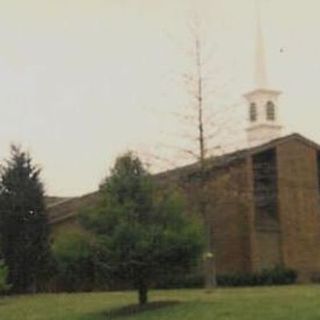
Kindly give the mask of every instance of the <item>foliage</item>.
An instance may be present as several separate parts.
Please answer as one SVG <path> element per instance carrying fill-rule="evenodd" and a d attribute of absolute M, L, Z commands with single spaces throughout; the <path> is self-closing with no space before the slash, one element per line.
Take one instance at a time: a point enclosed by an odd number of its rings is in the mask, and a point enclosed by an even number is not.
<path fill-rule="evenodd" d="M 138 290 L 140 304 L 147 303 L 147 291 L 154 281 L 167 273 L 175 274 L 187 271 L 195 264 L 201 251 L 202 245 L 201 233 L 197 223 L 186 218 L 184 212 L 184 203 L 180 195 L 176 192 L 169 192 L 158 193 L 151 177 L 145 169 L 139 159 L 130 152 L 117 159 L 110 176 L 105 181 L 101 187 L 103 198 L 101 205 L 97 210 L 82 215 L 81 221 L 83 225 L 97 235 L 98 254 L 96 258 L 98 262 L 98 270 L 106 275 L 106 280 L 115 279 L 129 283 Z"/>
<path fill-rule="evenodd" d="M 255 286 L 268 285 L 287 284 L 291 284 L 295 283 L 297 277 L 297 273 L 293 270 L 278 266 L 274 268 L 262 270 L 261 272 L 248 274 L 235 274 L 219 275 L 217 278 L 218 284 L 221 286 Z"/>
<path fill-rule="evenodd" d="M 1 243 L 3 256 L 9 269 L 9 281 L 12 285 L 13 292 L 21 292 L 34 291 L 38 283 L 46 276 L 49 257 L 49 231 L 47 217 L 45 210 L 43 185 L 40 180 L 40 169 L 32 164 L 32 160 L 28 154 L 22 151 L 17 146 L 11 146 L 11 157 L 1 169 L 0 194 L 0 229 Z"/>
<path fill-rule="evenodd" d="M 296 282 L 297 274 L 294 270 L 277 266 L 270 269 L 265 269 L 260 272 L 254 273 L 243 273 L 225 274 L 221 274 L 217 275 L 217 281 L 219 286 L 226 287 L 253 286 L 280 285 L 292 284 Z M 190 274 L 182 274 L 173 276 L 169 275 L 163 278 L 160 282 L 155 284 L 156 288 L 164 289 L 183 288 L 201 288 L 203 281 L 203 275 L 195 272 Z"/>
<path fill-rule="evenodd" d="M 58 290 L 71 291 L 87 291 L 91 289 L 94 284 L 95 274 L 92 249 L 93 249 L 92 238 L 87 234 L 79 230 L 72 230 L 59 235 L 55 240 L 52 249 L 54 258 L 56 262 L 57 272 L 56 282 Z"/>
<path fill-rule="evenodd" d="M 0 260 L 0 294 L 2 294 L 9 290 L 10 288 L 10 286 L 7 282 L 8 273 L 8 269 L 6 265 L 3 263 L 5 262 Z"/>
<path fill-rule="evenodd" d="M 154 288 L 161 289 L 180 289 L 195 288 L 199 288 L 203 287 L 204 277 L 204 276 L 205 275 L 194 272 L 195 273 L 189 273 L 175 274 L 173 275 L 169 274 L 162 278 L 154 284 Z"/>

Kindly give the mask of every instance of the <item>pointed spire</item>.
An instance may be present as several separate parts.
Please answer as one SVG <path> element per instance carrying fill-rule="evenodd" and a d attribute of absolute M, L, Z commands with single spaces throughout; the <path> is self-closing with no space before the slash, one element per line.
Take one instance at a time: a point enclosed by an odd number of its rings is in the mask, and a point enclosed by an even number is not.
<path fill-rule="evenodd" d="M 256 24 L 256 50 L 255 55 L 256 53 L 255 60 L 255 86 L 259 89 L 266 89 L 268 86 L 267 78 L 266 63 L 265 53 L 264 40 L 262 28 L 261 23 L 261 18 L 260 11 L 259 0 L 256 0 L 257 23 Z"/>
<path fill-rule="evenodd" d="M 247 132 L 247 137 L 249 146 L 255 146 L 269 141 L 278 138 L 281 134 L 282 127 L 278 115 L 278 97 L 282 92 L 268 88 L 267 76 L 265 52 L 263 34 L 261 25 L 261 21 L 259 3 L 260 0 L 255 0 L 256 8 L 256 14 L 257 20 L 256 24 L 255 63 L 255 78 L 254 89 L 246 94 L 245 95 L 249 105 L 248 114 L 249 124 L 246 130 Z"/>

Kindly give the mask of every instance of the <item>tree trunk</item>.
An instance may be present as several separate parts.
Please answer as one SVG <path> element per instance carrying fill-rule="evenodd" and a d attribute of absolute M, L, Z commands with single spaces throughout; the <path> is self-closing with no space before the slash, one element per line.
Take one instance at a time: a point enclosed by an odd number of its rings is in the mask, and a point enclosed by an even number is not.
<path fill-rule="evenodd" d="M 147 304 L 148 300 L 148 289 L 146 285 L 144 284 L 146 283 L 140 283 L 138 289 L 139 298 L 139 302 L 140 306 Z"/>
<path fill-rule="evenodd" d="M 207 256 L 209 257 L 205 257 L 204 265 L 205 273 L 204 271 L 205 277 L 205 288 L 210 291 L 211 290 L 217 286 L 216 278 L 215 265 L 214 257 L 213 256 L 211 257 Z"/>
<path fill-rule="evenodd" d="M 205 179 L 203 179 L 202 190 L 203 196 L 202 200 L 204 200 L 201 206 L 201 209 L 205 223 L 205 226 L 206 250 L 204 258 L 204 270 L 205 279 L 204 287 L 209 291 L 217 286 L 216 274 L 215 261 L 214 250 L 213 239 L 212 222 L 209 217 L 208 206 L 208 200 L 207 191 L 205 187 Z"/>

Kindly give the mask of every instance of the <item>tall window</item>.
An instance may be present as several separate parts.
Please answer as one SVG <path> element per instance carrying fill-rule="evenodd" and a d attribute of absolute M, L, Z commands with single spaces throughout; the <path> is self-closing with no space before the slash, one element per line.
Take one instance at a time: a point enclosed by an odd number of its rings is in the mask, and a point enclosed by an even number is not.
<path fill-rule="evenodd" d="M 318 171 L 317 169 L 318 173 L 318 191 L 320 195 L 320 151 L 317 151 L 317 167 Z"/>
<path fill-rule="evenodd" d="M 266 151 L 261 152 L 253 156 L 253 168 L 254 190 L 254 196 L 256 215 L 256 223 L 258 224 L 263 223 L 267 217 L 277 219 L 278 211 L 278 197 L 277 174 L 277 170 L 276 149 L 274 148 Z"/>
<path fill-rule="evenodd" d="M 257 107 L 255 103 L 251 103 L 250 106 L 250 120 L 251 122 L 255 122 L 257 119 Z"/>
<path fill-rule="evenodd" d="M 275 106 L 273 102 L 272 101 L 268 101 L 266 105 L 266 116 L 267 120 L 274 121 L 275 119 Z"/>

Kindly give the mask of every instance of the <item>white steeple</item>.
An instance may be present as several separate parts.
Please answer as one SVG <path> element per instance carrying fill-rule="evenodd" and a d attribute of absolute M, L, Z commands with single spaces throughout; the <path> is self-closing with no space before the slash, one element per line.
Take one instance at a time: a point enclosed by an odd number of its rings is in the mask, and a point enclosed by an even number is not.
<path fill-rule="evenodd" d="M 262 31 L 260 13 L 257 2 L 256 3 L 257 10 L 256 35 L 256 41 L 255 46 L 256 44 L 255 61 L 255 85 L 259 88 L 266 88 L 267 86 L 267 80 L 266 61 L 264 43 L 263 33 Z"/>
<path fill-rule="evenodd" d="M 248 102 L 249 106 L 248 113 L 249 123 L 247 129 L 246 128 L 249 147 L 265 143 L 280 136 L 281 134 L 281 126 L 278 117 L 278 96 L 282 93 L 279 91 L 273 90 L 268 87 L 265 52 L 263 34 L 261 24 L 260 11 L 258 7 L 258 3 L 256 1 L 257 7 L 257 15 L 255 59 L 255 89 L 244 95 Z"/>

